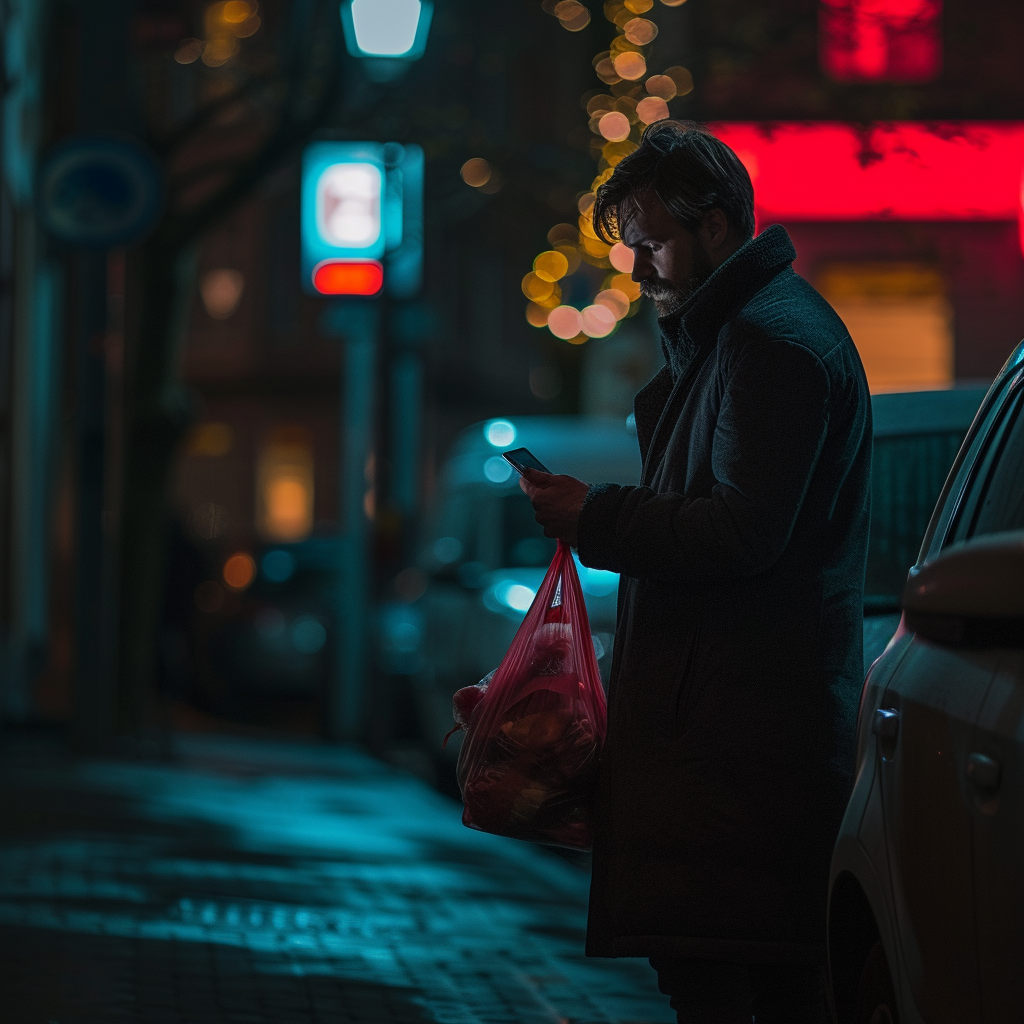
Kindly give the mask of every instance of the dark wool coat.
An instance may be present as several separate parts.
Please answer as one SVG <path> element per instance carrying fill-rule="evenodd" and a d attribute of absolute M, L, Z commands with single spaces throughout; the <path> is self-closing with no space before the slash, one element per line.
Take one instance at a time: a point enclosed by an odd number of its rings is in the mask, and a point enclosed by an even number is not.
<path fill-rule="evenodd" d="M 848 792 L 855 713 L 862 677 L 862 597 L 868 535 L 871 416 L 868 388 L 858 355 L 843 323 L 823 298 L 789 266 L 796 254 L 784 229 L 776 225 L 749 242 L 716 271 L 682 309 L 660 321 L 668 351 L 697 351 L 677 380 L 668 365 L 635 397 L 635 418 L 644 467 L 640 486 L 599 485 L 590 489 L 580 516 L 578 552 L 583 565 L 620 572 L 618 620 L 609 694 L 609 730 L 600 772 L 587 950 L 592 956 L 676 956 L 739 962 L 812 963 L 823 958 L 829 860 Z"/>

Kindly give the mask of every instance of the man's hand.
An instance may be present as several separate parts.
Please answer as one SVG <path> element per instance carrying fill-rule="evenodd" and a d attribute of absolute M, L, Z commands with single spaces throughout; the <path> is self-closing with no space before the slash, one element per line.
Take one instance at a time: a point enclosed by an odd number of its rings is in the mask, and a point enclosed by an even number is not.
<path fill-rule="evenodd" d="M 563 540 L 573 547 L 577 546 L 578 521 L 582 506 L 589 489 L 588 484 L 570 476 L 548 474 L 526 468 L 519 482 L 521 488 L 529 497 L 534 507 L 536 520 L 543 528 L 546 536 Z"/>

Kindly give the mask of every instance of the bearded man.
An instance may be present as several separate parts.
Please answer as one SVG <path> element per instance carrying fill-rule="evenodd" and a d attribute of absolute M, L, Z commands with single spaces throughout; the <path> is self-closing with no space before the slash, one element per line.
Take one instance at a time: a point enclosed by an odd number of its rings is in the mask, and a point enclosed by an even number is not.
<path fill-rule="evenodd" d="M 656 304 L 666 364 L 635 398 L 635 420 L 643 464 L 640 486 L 593 485 L 565 476 L 528 472 L 522 483 L 547 534 L 574 544 L 584 565 L 620 573 L 618 620 L 609 693 L 609 721 L 598 789 L 587 954 L 649 958 L 682 1023 L 803 1024 L 825 1020 L 822 975 L 829 862 L 848 792 L 857 699 L 862 679 L 862 604 L 868 532 L 872 424 L 869 395 L 859 356 L 843 323 L 823 298 L 791 268 L 796 254 L 784 227 L 773 225 L 754 238 L 752 182 L 734 152 L 692 123 L 665 121 L 654 124 L 596 194 L 594 227 L 608 242 L 618 236 L 635 254 L 633 278 Z"/>

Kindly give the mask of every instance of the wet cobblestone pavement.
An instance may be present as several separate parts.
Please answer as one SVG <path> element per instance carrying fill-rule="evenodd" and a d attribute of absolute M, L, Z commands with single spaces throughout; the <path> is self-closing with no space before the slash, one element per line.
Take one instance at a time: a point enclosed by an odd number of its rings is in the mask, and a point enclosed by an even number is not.
<path fill-rule="evenodd" d="M 666 1024 L 673 1018 L 645 961 L 589 961 L 582 955 L 587 889 L 586 873 L 541 850 L 463 829 L 458 805 L 403 774 L 351 749 L 206 737 L 182 739 L 175 764 L 156 765 L 66 760 L 45 747 L 6 744 L 0 772 L 0 1022 L 14 1024 L 432 1024 Z"/>

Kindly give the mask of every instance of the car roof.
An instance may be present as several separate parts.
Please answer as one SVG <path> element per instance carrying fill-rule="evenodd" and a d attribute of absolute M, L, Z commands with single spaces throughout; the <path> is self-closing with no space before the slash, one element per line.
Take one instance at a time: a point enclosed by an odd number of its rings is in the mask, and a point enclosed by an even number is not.
<path fill-rule="evenodd" d="M 974 385 L 938 390 L 872 394 L 873 432 L 875 438 L 896 437 L 957 432 L 966 433 L 987 391 L 987 386 Z"/>
<path fill-rule="evenodd" d="M 606 482 L 636 484 L 640 475 L 640 456 L 635 431 L 628 428 L 626 418 L 568 416 L 514 416 L 477 423 L 463 431 L 455 440 L 443 470 L 443 487 L 458 487 L 490 483 L 500 489 L 517 489 L 517 478 L 514 473 L 505 483 L 492 484 L 483 470 L 487 461 L 508 450 L 526 446 L 551 472 L 569 474 L 591 483 Z M 498 422 L 510 424 L 512 431 L 503 431 L 505 438 L 514 435 L 507 443 L 496 445 L 487 439 L 487 430 Z"/>

